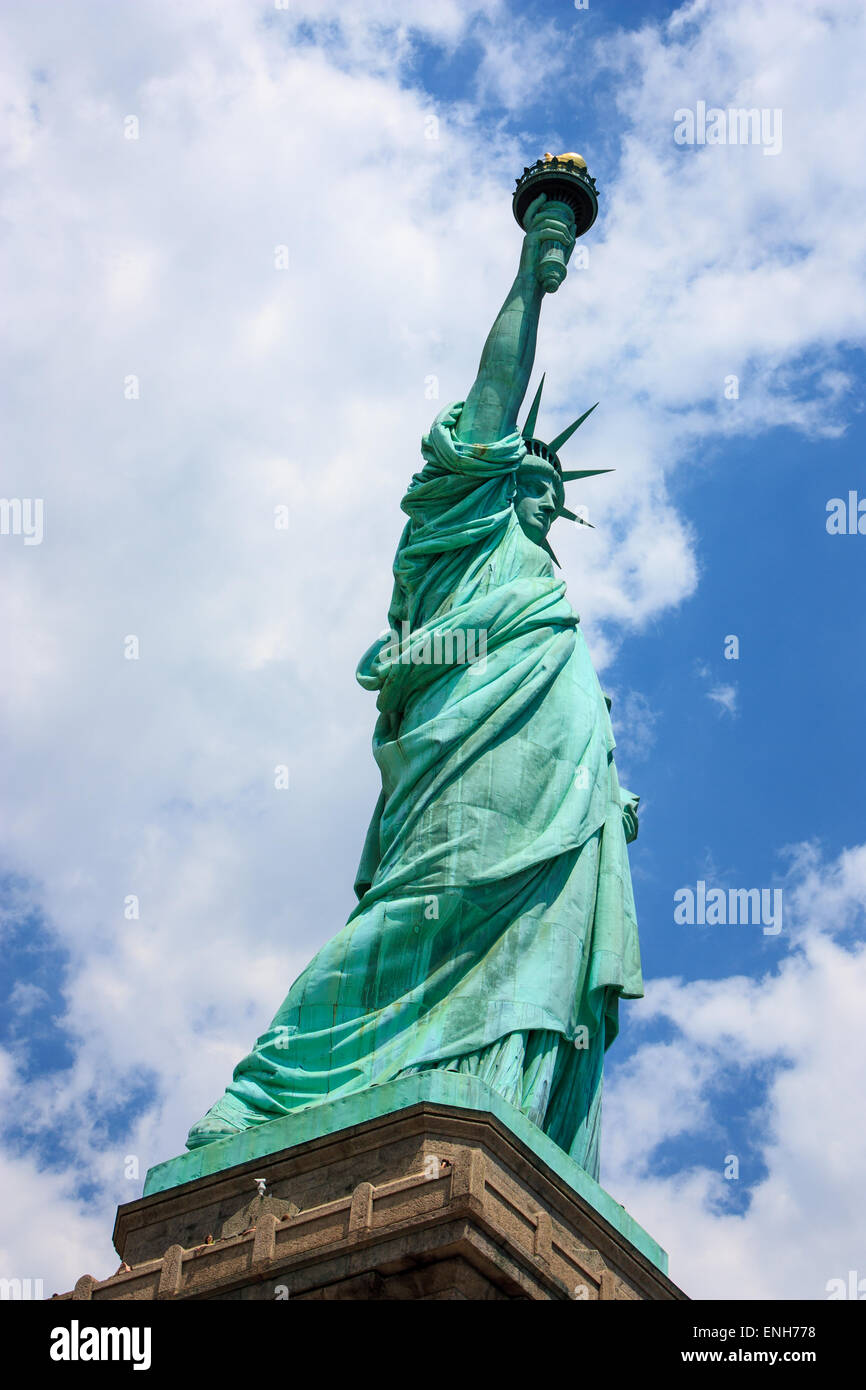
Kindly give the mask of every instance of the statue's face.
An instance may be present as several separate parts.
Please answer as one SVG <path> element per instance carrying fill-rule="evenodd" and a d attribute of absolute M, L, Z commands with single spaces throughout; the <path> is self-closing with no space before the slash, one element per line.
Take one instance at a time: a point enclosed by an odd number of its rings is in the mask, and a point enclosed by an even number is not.
<path fill-rule="evenodd" d="M 518 521 L 525 534 L 538 545 L 542 544 L 557 513 L 556 483 L 553 470 L 532 468 L 518 472 L 518 485 L 514 505 Z"/>

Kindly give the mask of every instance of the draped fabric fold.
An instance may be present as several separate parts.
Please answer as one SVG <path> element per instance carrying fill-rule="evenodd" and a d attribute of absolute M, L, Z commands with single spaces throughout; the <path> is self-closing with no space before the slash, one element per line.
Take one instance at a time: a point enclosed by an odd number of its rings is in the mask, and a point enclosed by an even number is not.
<path fill-rule="evenodd" d="M 574 613 L 546 553 L 523 533 L 512 505 L 524 444 L 518 434 L 485 446 L 464 444 L 454 436 L 462 402 L 443 410 L 422 443 L 423 464 L 401 504 L 409 519 L 397 550 L 388 631 L 367 650 L 356 673 L 361 686 L 377 692 L 378 719 L 372 744 L 383 786 L 364 844 L 356 885 L 359 901 L 342 931 L 324 946 L 296 981 L 269 1028 L 238 1067 L 225 1097 L 210 1111 L 241 1127 L 432 1066 L 472 1072 L 525 1112 L 592 1173 L 597 1176 L 602 1059 L 618 1028 L 618 999 L 642 995 L 641 967 L 623 820 L 624 795 L 617 782 L 610 717 Z"/>

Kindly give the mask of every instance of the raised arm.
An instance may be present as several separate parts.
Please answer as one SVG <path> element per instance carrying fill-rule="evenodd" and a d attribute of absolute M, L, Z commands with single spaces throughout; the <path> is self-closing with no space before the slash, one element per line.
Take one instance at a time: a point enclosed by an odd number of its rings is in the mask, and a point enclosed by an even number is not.
<path fill-rule="evenodd" d="M 485 343 L 476 380 L 467 398 L 456 428 L 458 438 L 467 443 L 494 442 L 516 430 L 518 413 L 526 392 L 534 361 L 539 315 L 543 295 L 559 286 L 545 275 L 548 291 L 543 286 L 539 266 L 544 251 L 552 243 L 559 243 L 566 264 L 574 245 L 574 216 L 565 203 L 549 202 L 542 194 L 528 209 L 525 220 L 526 231 L 517 275 Z"/>

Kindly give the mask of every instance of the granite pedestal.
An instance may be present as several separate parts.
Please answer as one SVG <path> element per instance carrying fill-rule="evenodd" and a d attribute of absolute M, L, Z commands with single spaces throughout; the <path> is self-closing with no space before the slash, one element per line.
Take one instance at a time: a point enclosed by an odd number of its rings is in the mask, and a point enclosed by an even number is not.
<path fill-rule="evenodd" d="M 687 1297 L 667 1276 L 667 1255 L 612 1197 L 522 1115 L 473 1077 L 432 1072 L 373 1087 L 356 1096 L 316 1105 L 159 1165 L 149 1171 L 142 1198 L 119 1207 L 113 1240 L 126 1269 L 101 1282 L 84 1275 L 65 1299 L 94 1300 L 393 1300 L 679 1300 Z"/>

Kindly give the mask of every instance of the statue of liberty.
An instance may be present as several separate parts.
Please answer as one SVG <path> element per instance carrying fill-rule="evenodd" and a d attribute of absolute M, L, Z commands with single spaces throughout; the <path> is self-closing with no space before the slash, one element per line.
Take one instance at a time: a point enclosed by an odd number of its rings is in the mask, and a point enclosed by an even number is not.
<path fill-rule="evenodd" d="M 225 1094 L 191 1130 L 186 1146 L 195 1148 L 300 1109 L 432 1068 L 471 1074 L 506 1099 L 597 1179 L 603 1059 L 618 1030 L 618 999 L 643 995 L 636 921 L 626 845 L 637 834 L 636 799 L 618 786 L 609 713 L 547 536 L 556 517 L 579 519 L 565 507 L 564 482 L 589 472 L 564 472 L 558 452 L 586 415 L 547 444 L 535 435 L 541 387 L 520 430 L 516 423 L 533 367 L 541 302 L 561 284 L 576 238 L 596 217 L 595 187 L 579 155 L 547 156 L 519 179 L 514 208 L 525 233 L 517 276 L 486 340 L 477 377 L 466 399 L 443 409 L 422 441 L 422 464 L 400 505 L 408 518 L 397 548 L 388 630 L 363 655 L 356 676 L 364 688 L 378 692 L 373 747 L 383 786 L 364 844 L 355 887 L 359 901 L 342 930 L 321 949 L 293 985 L 269 1027 L 237 1067 Z"/>

